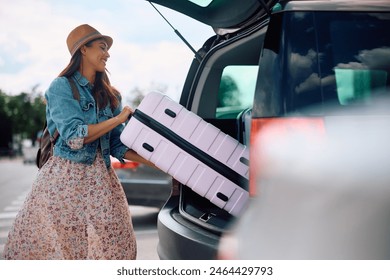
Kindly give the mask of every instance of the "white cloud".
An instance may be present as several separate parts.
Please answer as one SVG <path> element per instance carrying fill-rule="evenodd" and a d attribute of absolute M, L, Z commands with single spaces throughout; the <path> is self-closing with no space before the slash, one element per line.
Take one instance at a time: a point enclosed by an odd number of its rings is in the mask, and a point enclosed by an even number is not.
<path fill-rule="evenodd" d="M 43 91 L 47 88 L 51 81 L 67 64 L 70 58 L 65 41 L 70 30 L 81 23 L 89 23 L 102 33 L 112 36 L 114 40 L 114 45 L 110 51 L 111 57 L 107 66 L 111 73 L 111 82 L 125 95 L 137 87 L 143 89 L 147 88 L 154 84 L 163 84 L 168 86 L 168 94 L 177 99 L 193 56 L 191 52 L 176 36 L 173 31 L 146 1 L 134 0 L 92 1 L 61 0 L 57 1 L 43 0 L 0 0 L 0 25 L 7 28 L 0 33 L 0 89 L 6 93 L 17 94 L 23 91 L 30 92 L 32 87 L 39 84 L 38 90 Z M 197 49 L 212 33 L 210 28 L 193 20 L 161 7 L 164 14 L 188 40 Z"/>

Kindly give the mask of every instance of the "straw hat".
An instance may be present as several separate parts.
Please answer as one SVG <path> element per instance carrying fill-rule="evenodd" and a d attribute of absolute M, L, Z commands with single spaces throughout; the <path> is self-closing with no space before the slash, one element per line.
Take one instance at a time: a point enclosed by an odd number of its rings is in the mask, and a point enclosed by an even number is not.
<path fill-rule="evenodd" d="M 69 52 L 70 52 L 71 56 L 73 56 L 80 47 L 92 40 L 100 38 L 103 38 L 106 42 L 108 46 L 108 50 L 112 45 L 113 41 L 114 40 L 110 37 L 102 34 L 94 28 L 87 24 L 84 24 L 77 27 L 70 32 L 66 40 Z"/>

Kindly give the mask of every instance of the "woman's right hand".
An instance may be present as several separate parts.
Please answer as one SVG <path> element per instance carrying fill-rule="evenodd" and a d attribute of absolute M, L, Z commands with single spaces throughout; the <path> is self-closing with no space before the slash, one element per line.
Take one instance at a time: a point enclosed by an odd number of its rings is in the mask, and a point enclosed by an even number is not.
<path fill-rule="evenodd" d="M 133 110 L 128 106 L 124 106 L 123 110 L 121 112 L 117 117 L 121 123 L 123 123 L 127 121 L 132 113 L 133 113 Z"/>
<path fill-rule="evenodd" d="M 133 113 L 133 111 L 129 106 L 125 106 L 121 112 L 115 117 L 102 122 L 96 124 L 92 124 L 88 125 L 88 134 L 89 135 L 84 138 L 84 144 L 90 143 L 95 140 L 102 136 L 116 127 L 122 123 L 126 122 L 131 114 Z"/>

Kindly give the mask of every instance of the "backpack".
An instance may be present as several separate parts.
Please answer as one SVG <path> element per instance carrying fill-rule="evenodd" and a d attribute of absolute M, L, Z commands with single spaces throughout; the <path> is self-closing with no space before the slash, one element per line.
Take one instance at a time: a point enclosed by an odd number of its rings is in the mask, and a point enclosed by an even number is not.
<path fill-rule="evenodd" d="M 52 137 L 50 134 L 47 126 L 47 122 L 46 120 L 43 128 L 42 131 L 41 141 L 40 139 L 39 147 L 36 158 L 36 164 L 39 169 L 44 165 L 53 154 L 54 145 L 59 136 L 59 133 L 57 129 L 55 131 Z M 79 100 L 80 98 L 79 92 L 75 84 L 74 80 L 69 77 L 68 76 L 68 80 L 70 84 L 72 91 L 74 99 Z"/>

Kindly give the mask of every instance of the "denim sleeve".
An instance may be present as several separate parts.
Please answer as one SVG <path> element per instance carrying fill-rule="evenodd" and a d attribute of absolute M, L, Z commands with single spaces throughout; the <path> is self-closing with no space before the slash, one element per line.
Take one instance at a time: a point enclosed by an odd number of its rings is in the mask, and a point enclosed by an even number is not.
<path fill-rule="evenodd" d="M 122 132 L 124 128 L 124 124 L 121 124 L 115 128 L 111 131 L 110 142 L 110 149 L 111 155 L 119 160 L 119 161 L 124 162 L 124 157 L 125 153 L 129 150 L 120 140 L 120 135 Z M 122 105 L 119 105 L 113 112 L 114 117 L 118 115 L 121 111 L 122 109 Z"/>
<path fill-rule="evenodd" d="M 71 149 L 81 149 L 83 146 L 83 140 L 88 134 L 88 125 L 84 121 L 83 113 L 80 104 L 78 100 L 74 99 L 70 85 L 66 77 L 57 77 L 51 84 L 45 95 L 47 101 L 48 111 L 52 120 L 54 123 L 61 137 Z"/>

